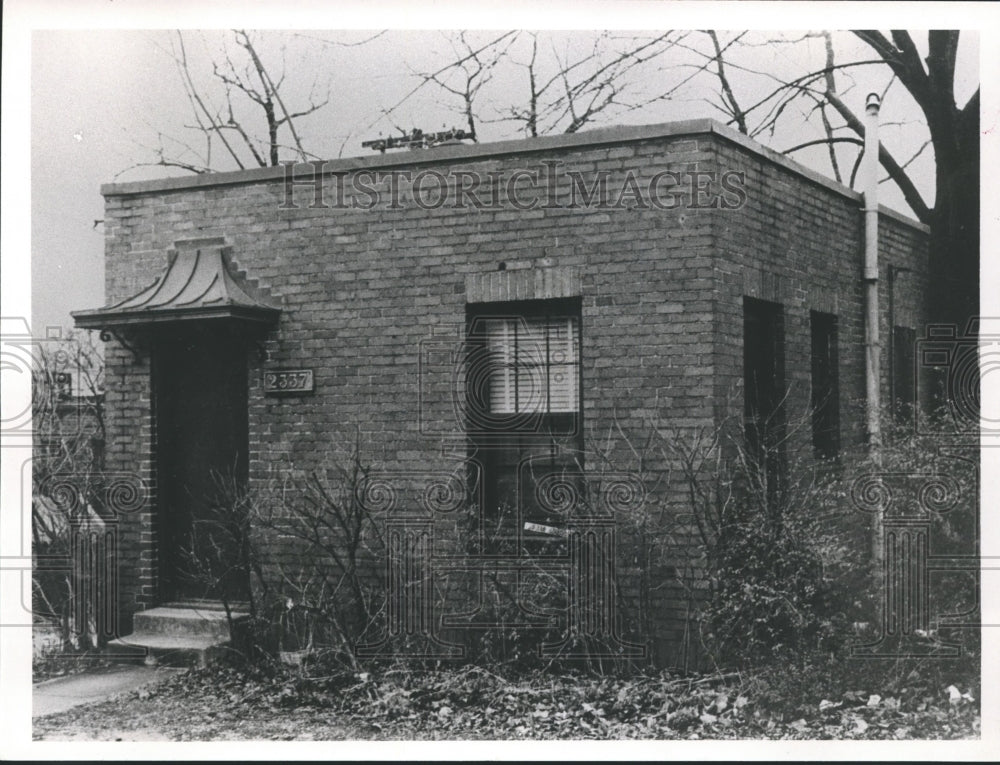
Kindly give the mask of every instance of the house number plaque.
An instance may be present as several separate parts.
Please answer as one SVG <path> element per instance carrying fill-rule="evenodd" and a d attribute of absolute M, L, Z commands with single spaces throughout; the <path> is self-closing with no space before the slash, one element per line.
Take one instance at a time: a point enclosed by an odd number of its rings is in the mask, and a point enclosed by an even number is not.
<path fill-rule="evenodd" d="M 314 377 L 312 369 L 275 369 L 264 371 L 264 394 L 271 395 L 310 393 L 314 391 Z"/>

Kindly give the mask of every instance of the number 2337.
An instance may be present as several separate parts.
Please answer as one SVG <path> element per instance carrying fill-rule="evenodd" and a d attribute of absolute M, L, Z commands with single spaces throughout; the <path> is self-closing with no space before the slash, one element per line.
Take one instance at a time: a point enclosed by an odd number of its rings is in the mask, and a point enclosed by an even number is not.
<path fill-rule="evenodd" d="M 264 390 L 265 394 L 295 393 L 312 392 L 314 388 L 314 378 L 312 369 L 297 369 L 293 370 L 273 370 L 264 372 Z"/>

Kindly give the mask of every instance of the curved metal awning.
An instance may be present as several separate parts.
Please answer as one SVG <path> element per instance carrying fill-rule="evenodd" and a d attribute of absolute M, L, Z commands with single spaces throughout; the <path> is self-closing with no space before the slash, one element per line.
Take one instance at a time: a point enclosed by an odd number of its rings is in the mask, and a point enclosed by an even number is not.
<path fill-rule="evenodd" d="M 77 327 L 88 329 L 111 329 L 159 323 L 206 319 L 226 318 L 271 325 L 278 320 L 281 310 L 252 294 L 252 289 L 231 273 L 228 252 L 222 240 L 195 240 L 190 242 L 179 242 L 174 250 L 169 251 L 169 261 L 166 271 L 149 286 L 137 294 L 122 301 L 102 308 L 71 312 Z"/>

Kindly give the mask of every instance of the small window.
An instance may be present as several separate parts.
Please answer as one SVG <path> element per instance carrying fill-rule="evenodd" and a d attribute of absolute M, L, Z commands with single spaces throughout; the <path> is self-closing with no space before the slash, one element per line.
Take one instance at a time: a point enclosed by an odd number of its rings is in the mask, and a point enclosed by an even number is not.
<path fill-rule="evenodd" d="M 904 425 L 912 423 L 915 401 L 915 361 L 916 329 L 898 326 L 893 328 L 892 342 L 891 393 L 893 408 L 893 417 L 897 423 Z"/>
<path fill-rule="evenodd" d="M 744 416 L 746 440 L 750 458 L 755 461 L 767 485 L 768 500 L 773 502 L 784 480 L 784 443 L 785 433 L 784 410 L 785 387 L 784 368 L 784 332 L 783 307 L 779 304 L 744 296 Z"/>
<path fill-rule="evenodd" d="M 838 456 L 840 444 L 838 338 L 838 324 L 836 315 L 810 311 L 811 342 L 811 403 L 813 448 L 816 456 L 821 459 L 832 459 Z"/>

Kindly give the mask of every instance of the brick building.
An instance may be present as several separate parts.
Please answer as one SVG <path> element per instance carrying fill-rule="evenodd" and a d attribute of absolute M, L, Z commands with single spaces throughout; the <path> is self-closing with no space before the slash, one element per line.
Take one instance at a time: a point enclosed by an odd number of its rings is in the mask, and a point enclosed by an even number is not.
<path fill-rule="evenodd" d="M 456 508 L 471 503 L 484 518 L 509 510 L 519 549 L 564 529 L 551 503 L 563 501 L 552 477 L 579 484 L 596 467 L 595 446 L 614 432 L 641 435 L 653 420 L 679 428 L 711 427 L 735 409 L 747 417 L 748 435 L 760 443 L 786 435 L 759 423 L 772 411 L 811 413 L 811 427 L 791 433 L 788 448 L 827 458 L 865 439 L 864 396 L 863 215 L 860 195 L 709 120 L 474 145 L 453 145 L 320 163 L 104 186 L 108 308 L 75 313 L 78 326 L 108 330 L 117 338 L 107 346 L 107 468 L 139 475 L 146 489 L 141 507 L 120 522 L 119 603 L 125 635 L 134 613 L 168 603 L 245 595 L 246 582 L 219 582 L 225 593 L 186 584 L 177 551 L 202 512 L 210 471 L 230 468 L 254 490 L 273 480 L 276 472 L 323 470 L 356 434 L 391 492 L 386 523 L 430 539 L 431 578 L 516 566 L 519 553 L 471 553 L 454 541 Z M 882 358 L 882 394 L 912 401 L 912 365 L 905 355 L 924 314 L 927 229 L 883 207 L 878 218 L 882 336 L 902 341 Z M 671 488 L 637 487 L 620 437 L 613 450 L 624 458 L 609 479 L 622 490 L 595 510 L 577 553 L 556 554 L 572 580 L 588 550 L 599 557 L 609 530 L 627 525 L 630 503 L 671 502 Z M 653 621 L 658 657 L 675 660 L 684 606 L 678 590 L 665 582 L 642 607 Z M 457 614 L 476 609 L 458 601 L 434 606 L 433 624 L 463 625 Z M 300 556 L 293 539 L 268 536 L 269 562 Z M 613 621 L 632 598 L 626 586 L 619 602 L 601 605 Z M 622 646 L 631 646 L 628 627 L 606 628 Z"/>

